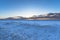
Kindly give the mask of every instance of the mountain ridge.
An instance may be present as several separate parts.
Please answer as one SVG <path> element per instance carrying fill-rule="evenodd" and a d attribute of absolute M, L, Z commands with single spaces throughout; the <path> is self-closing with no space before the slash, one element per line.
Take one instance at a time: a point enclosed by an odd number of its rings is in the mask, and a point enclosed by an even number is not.
<path fill-rule="evenodd" d="M 49 19 L 54 20 L 58 20 L 56 19 L 60 20 L 60 13 L 49 13 L 45 15 L 32 15 L 34 16 L 27 18 L 29 17 L 17 16 L 5 18 L 2 19 L 20 19 L 32 20 L 51 20 Z M 3 18 L 0 18 L 1 19 Z"/>

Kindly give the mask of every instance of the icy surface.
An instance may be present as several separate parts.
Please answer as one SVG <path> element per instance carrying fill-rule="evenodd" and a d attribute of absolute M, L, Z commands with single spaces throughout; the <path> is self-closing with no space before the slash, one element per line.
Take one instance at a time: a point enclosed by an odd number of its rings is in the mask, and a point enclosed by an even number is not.
<path fill-rule="evenodd" d="M 60 21 L 45 21 L 33 20 L 29 20 L 31 21 L 27 20 L 0 20 L 0 40 L 60 40 Z"/>

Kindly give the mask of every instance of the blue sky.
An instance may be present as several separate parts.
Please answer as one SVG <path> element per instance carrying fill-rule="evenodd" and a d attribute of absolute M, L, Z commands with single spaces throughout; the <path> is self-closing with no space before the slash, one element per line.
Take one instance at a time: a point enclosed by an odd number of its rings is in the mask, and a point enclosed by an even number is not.
<path fill-rule="evenodd" d="M 20 16 L 29 17 L 29 16 L 42 14 L 51 13 L 52 12 L 53 13 L 58 12 L 56 13 L 60 12 L 60 0 L 0 0 L 0 16 L 5 17 L 16 16 Z"/>

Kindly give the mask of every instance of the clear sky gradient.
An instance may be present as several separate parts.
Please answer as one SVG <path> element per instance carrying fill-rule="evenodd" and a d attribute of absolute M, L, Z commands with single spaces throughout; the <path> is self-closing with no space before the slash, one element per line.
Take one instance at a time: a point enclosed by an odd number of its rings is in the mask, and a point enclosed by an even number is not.
<path fill-rule="evenodd" d="M 60 0 L 0 0 L 0 16 L 5 17 L 16 16 L 20 16 L 29 17 L 29 16 L 43 14 L 49 13 L 53 12 L 51 13 L 60 12 Z"/>

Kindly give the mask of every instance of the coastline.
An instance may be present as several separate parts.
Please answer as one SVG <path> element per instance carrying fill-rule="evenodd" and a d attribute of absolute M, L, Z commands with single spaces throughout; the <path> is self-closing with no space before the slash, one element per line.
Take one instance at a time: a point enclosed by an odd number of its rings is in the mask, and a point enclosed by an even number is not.
<path fill-rule="evenodd" d="M 26 19 L 0 19 L 1 20 L 60 20 L 59 18 L 28 18 Z"/>

